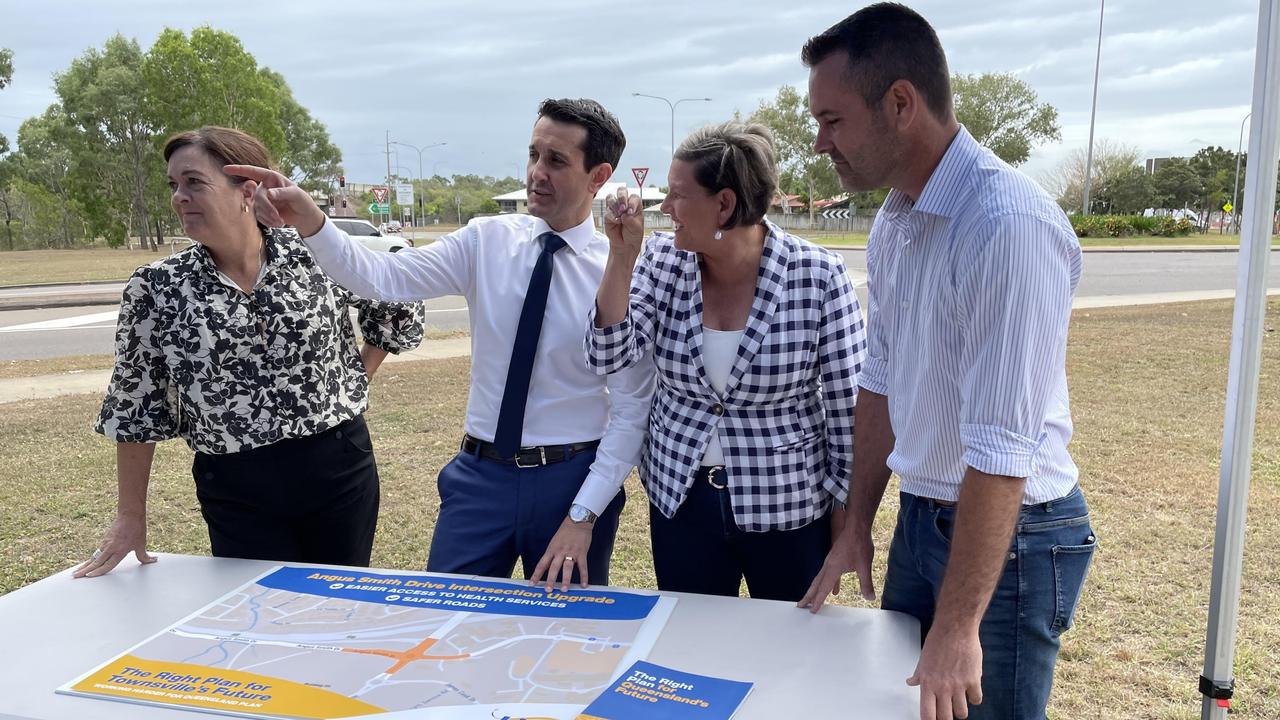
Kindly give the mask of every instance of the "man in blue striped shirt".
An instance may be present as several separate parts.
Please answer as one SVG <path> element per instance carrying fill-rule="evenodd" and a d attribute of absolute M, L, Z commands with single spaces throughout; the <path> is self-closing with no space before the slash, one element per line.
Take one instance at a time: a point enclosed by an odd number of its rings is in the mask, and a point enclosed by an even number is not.
<path fill-rule="evenodd" d="M 1061 634 L 1069 627 L 1096 542 L 1067 445 L 1072 432 L 1064 365 L 1071 301 L 1082 270 L 1079 243 L 1063 212 L 1037 185 L 986 150 L 955 120 L 945 55 L 930 24 L 902 5 L 883 3 L 866 7 L 808 42 L 802 55 L 810 71 L 810 108 L 819 125 L 815 151 L 829 155 L 847 191 L 892 188 L 874 223 L 867 251 L 870 337 L 855 414 L 854 471 L 845 529 L 802 605 L 817 610 L 844 572 L 857 572 L 864 597 L 873 599 L 871 527 L 892 470 L 901 478 L 901 506 L 890 550 L 882 606 L 918 617 L 925 639 L 915 674 L 906 681 L 921 688 L 920 718 L 1044 718 Z"/>

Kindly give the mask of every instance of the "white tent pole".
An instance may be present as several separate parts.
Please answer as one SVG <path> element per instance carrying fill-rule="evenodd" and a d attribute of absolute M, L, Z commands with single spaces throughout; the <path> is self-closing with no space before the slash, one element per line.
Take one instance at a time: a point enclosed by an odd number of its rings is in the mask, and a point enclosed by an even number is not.
<path fill-rule="evenodd" d="M 1234 684 L 1233 665 L 1236 638 L 1252 446 L 1255 425 L 1266 298 L 1266 274 L 1270 251 L 1280 141 L 1280 0 L 1260 0 L 1252 108 L 1255 122 L 1251 126 L 1245 192 L 1245 213 L 1243 219 L 1224 423 L 1216 535 L 1204 670 L 1199 683 L 1203 695 L 1202 720 L 1226 720 Z"/>

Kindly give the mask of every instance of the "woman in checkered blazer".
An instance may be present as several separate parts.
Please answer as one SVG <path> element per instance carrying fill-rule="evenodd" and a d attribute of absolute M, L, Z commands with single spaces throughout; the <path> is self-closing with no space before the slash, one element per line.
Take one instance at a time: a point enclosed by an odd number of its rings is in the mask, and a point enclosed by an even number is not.
<path fill-rule="evenodd" d="M 605 216 L 611 252 L 586 338 L 587 363 L 603 375 L 647 361 L 654 363 L 659 374 L 640 471 L 650 500 L 651 542 L 660 589 L 737 596 L 744 577 L 752 597 L 799 601 L 823 564 L 841 522 L 852 467 L 853 411 L 865 342 L 860 306 L 839 255 L 782 231 L 764 217 L 778 186 L 772 137 L 764 126 L 732 122 L 700 129 L 683 141 L 673 159 L 663 211 L 673 219 L 673 232 L 655 232 L 645 245 L 640 200 L 620 190 Z"/>

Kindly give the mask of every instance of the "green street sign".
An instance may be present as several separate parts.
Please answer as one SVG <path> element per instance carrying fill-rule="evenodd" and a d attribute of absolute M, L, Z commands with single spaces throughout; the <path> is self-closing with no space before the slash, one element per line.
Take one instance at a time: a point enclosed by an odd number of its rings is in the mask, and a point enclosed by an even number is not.
<path fill-rule="evenodd" d="M 368 212 L 371 214 L 389 214 L 390 210 L 390 203 L 379 204 L 375 202 L 376 203 L 370 203 L 368 207 Z"/>

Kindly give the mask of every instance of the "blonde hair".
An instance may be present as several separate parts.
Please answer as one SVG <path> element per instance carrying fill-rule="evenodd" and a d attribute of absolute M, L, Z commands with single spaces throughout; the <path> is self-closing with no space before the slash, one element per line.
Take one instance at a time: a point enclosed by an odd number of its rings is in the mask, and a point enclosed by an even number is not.
<path fill-rule="evenodd" d="M 778 186 L 778 174 L 772 136 L 768 128 L 760 124 L 732 121 L 700 128 L 689 135 L 676 150 L 674 158 L 692 164 L 697 183 L 713 194 L 727 188 L 736 195 L 735 208 L 722 229 L 751 225 L 761 222 L 773 199 Z"/>

